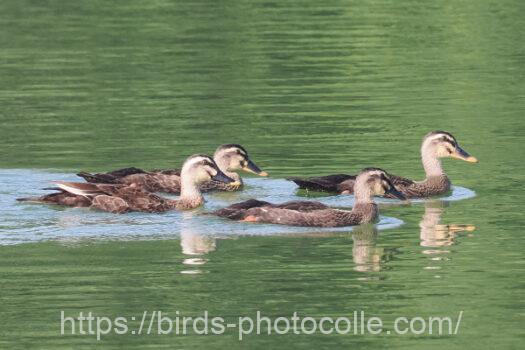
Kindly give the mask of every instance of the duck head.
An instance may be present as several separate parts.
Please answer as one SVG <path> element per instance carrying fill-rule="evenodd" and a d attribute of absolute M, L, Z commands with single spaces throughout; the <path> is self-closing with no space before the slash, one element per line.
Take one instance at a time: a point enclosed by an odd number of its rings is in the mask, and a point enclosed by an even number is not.
<path fill-rule="evenodd" d="M 206 155 L 198 154 L 191 156 L 184 162 L 181 173 L 181 177 L 191 179 L 194 184 L 198 185 L 212 180 L 227 183 L 231 183 L 235 181 L 223 173 L 212 158 Z"/>
<path fill-rule="evenodd" d="M 226 144 L 218 147 L 214 154 L 214 158 L 218 165 L 225 171 L 230 171 L 241 170 L 261 176 L 268 176 L 268 173 L 262 170 L 250 159 L 248 154 L 245 148 L 240 145 L 236 144 Z"/>
<path fill-rule="evenodd" d="M 364 168 L 358 175 L 356 179 L 356 190 L 357 186 L 362 187 L 367 187 L 369 190 L 368 194 L 374 196 L 383 196 L 386 194 L 390 194 L 397 198 L 401 200 L 405 200 L 406 198 L 402 193 L 398 191 L 391 181 L 389 176 L 387 172 L 379 168 Z"/>
<path fill-rule="evenodd" d="M 474 163 L 478 162 L 477 158 L 471 155 L 459 146 L 458 142 L 452 134 L 442 131 L 435 131 L 427 134 L 424 138 L 422 146 L 422 155 L 426 154 L 438 158 L 442 158 L 449 157 L 459 159 L 467 162 Z"/>

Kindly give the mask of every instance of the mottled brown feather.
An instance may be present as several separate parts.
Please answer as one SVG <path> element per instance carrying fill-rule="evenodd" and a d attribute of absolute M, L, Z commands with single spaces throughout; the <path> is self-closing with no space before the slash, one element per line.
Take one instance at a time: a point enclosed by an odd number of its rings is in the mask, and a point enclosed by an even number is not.
<path fill-rule="evenodd" d="M 446 175 L 430 177 L 423 181 L 417 182 L 403 177 L 392 175 L 388 175 L 391 181 L 399 192 L 400 192 L 408 198 L 426 197 L 439 195 L 447 193 L 450 189 L 451 183 Z M 337 193 L 354 194 L 355 176 L 340 174 L 327 176 L 310 178 L 287 178 L 296 183 L 301 188 L 332 193 Z M 396 198 L 387 193 L 384 197 L 391 198 Z"/>
<path fill-rule="evenodd" d="M 336 227 L 360 224 L 372 221 L 377 217 L 377 206 L 372 203 L 361 204 L 357 205 L 350 211 L 346 211 L 333 209 L 319 202 L 301 201 L 295 201 L 278 204 L 273 204 L 268 202 L 253 199 L 243 202 L 237 203 L 225 208 L 219 209 L 211 214 L 234 220 L 243 220 L 295 226 Z"/>
<path fill-rule="evenodd" d="M 344 182 L 348 180 L 355 180 L 355 176 L 352 175 L 340 174 L 339 174 L 325 176 L 305 178 L 295 177 L 288 178 L 286 179 L 296 183 L 300 188 L 317 191 L 332 192 L 336 193 L 340 192 L 339 185 Z"/>
<path fill-rule="evenodd" d="M 21 199 L 23 201 L 30 201 L 68 206 L 73 207 L 90 207 L 114 213 L 123 213 L 131 211 L 148 212 L 164 212 L 176 208 L 178 201 L 164 198 L 149 192 L 138 186 L 76 183 L 67 183 L 68 186 L 91 192 L 85 196 L 62 191 L 46 195 L 40 197 Z"/>
<path fill-rule="evenodd" d="M 109 183 L 113 184 L 138 185 L 143 187 L 146 191 L 153 192 L 163 192 L 167 193 L 180 194 L 181 188 L 180 173 L 180 169 L 173 169 L 145 171 L 137 168 L 127 168 L 107 173 L 91 174 L 83 172 L 76 174 L 82 177 L 87 181 L 91 183 Z M 201 192 L 207 192 L 216 190 L 225 191 L 236 191 L 242 188 L 242 183 L 233 183 L 227 184 L 217 181 L 210 181 L 200 185 Z"/>

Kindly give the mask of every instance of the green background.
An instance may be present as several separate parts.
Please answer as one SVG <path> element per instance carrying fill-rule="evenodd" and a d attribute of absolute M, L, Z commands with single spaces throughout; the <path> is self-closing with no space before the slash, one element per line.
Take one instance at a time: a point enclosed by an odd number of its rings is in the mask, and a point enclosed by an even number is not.
<path fill-rule="evenodd" d="M 465 201 L 385 208 L 383 214 L 405 220 L 404 226 L 380 232 L 376 239 L 354 233 L 330 235 L 233 235 L 234 239 L 220 239 L 199 274 L 186 275 L 178 232 L 171 239 L 44 241 L 37 243 L 0 246 L 0 347 L 92 348 L 97 340 L 86 336 L 60 336 L 59 311 L 85 311 L 114 316 L 140 316 L 144 310 L 199 315 L 202 311 L 233 318 L 260 310 L 268 316 L 290 316 L 294 311 L 316 317 L 347 315 L 358 309 L 391 321 L 398 316 L 453 316 L 465 310 L 459 336 L 360 336 L 314 335 L 252 336 L 238 343 L 235 332 L 222 336 L 108 336 L 96 345 L 127 348 L 357 348 L 442 349 L 517 348 L 523 341 L 523 249 L 523 136 L 525 132 L 525 2 L 518 0 L 488 1 L 342 1 L 9 1 L 0 2 L 0 167 L 4 169 L 107 170 L 130 165 L 148 168 L 177 167 L 190 153 L 211 153 L 221 142 L 244 144 L 256 162 L 275 178 L 357 171 L 364 166 L 380 166 L 392 173 L 422 179 L 419 149 L 423 134 L 439 128 L 453 133 L 464 148 L 481 160 L 477 166 L 447 159 L 443 164 L 454 184 L 474 189 L 478 196 Z M 449 227 L 430 227 L 439 237 L 427 246 L 420 226 L 425 214 L 436 214 L 443 224 L 476 225 L 475 232 L 450 233 Z M 34 221 L 14 223 L 0 213 L 0 235 L 9 236 L 17 225 L 31 230 L 48 225 L 46 209 Z M 356 262 L 357 241 L 365 240 L 369 262 Z M 1 188 L 2 206 L 8 207 L 18 192 Z M 21 183 L 26 173 L 13 172 Z M 36 210 L 19 206 L 20 211 Z"/>

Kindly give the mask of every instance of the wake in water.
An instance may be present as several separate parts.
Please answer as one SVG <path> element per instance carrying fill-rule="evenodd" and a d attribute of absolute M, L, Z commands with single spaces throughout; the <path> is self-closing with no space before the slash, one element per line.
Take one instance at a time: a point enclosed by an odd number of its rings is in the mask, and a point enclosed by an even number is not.
<path fill-rule="evenodd" d="M 80 239 L 161 239 L 176 238 L 188 230 L 194 233 L 217 237 L 231 237 L 237 235 L 272 235 L 342 233 L 352 231 L 354 227 L 330 228 L 314 228 L 294 227 L 266 224 L 256 224 L 232 222 L 223 219 L 199 215 L 203 212 L 215 210 L 245 199 L 254 198 L 272 202 L 280 202 L 305 199 L 297 190 L 295 185 L 283 179 L 251 178 L 246 180 L 246 190 L 241 192 L 221 192 L 205 194 L 206 203 L 202 208 L 188 212 L 170 212 L 163 214 L 130 213 L 125 215 L 117 215 L 85 209 L 75 209 L 52 206 L 29 205 L 16 202 L 16 198 L 35 195 L 35 188 L 44 188 L 49 186 L 50 181 L 79 181 L 73 174 L 15 169 L 16 170 L 0 170 L 0 179 L 3 185 L 0 201 L 0 210 L 3 214 L 0 225 L 0 245 L 51 240 L 59 240 L 74 241 Z M 354 197 L 350 195 L 341 195 L 326 197 L 316 197 L 315 200 L 331 206 L 348 208 L 354 205 Z M 475 197 L 475 192 L 463 187 L 454 186 L 451 194 L 440 200 L 455 201 Z M 395 228 L 403 224 L 402 220 L 381 215 L 376 226 L 379 230 Z M 376 201 L 381 204 L 392 204 L 401 202 L 377 197 Z M 411 203 L 421 203 L 426 200 L 415 199 Z"/>

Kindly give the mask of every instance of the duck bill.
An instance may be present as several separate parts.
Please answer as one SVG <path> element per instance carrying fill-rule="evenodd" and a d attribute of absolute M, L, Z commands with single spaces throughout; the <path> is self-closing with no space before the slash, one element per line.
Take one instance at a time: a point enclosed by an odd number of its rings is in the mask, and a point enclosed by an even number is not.
<path fill-rule="evenodd" d="M 268 173 L 264 171 L 261 170 L 255 163 L 250 160 L 248 160 L 246 164 L 242 169 L 243 171 L 265 177 L 268 176 Z"/>
<path fill-rule="evenodd" d="M 461 148 L 462 147 L 457 146 L 454 151 L 455 152 L 451 153 L 450 157 L 468 162 L 473 163 L 478 163 L 478 159 L 476 157 L 472 156 L 467 152 Z"/>
<path fill-rule="evenodd" d="M 402 200 L 406 200 L 406 196 L 404 195 L 400 192 L 393 186 L 391 186 L 387 193 L 392 195 L 398 199 Z"/>
<path fill-rule="evenodd" d="M 222 182 L 228 184 L 234 182 L 235 180 L 229 177 L 219 170 L 217 170 L 217 174 L 211 178 L 213 179 L 211 180 Z"/>

